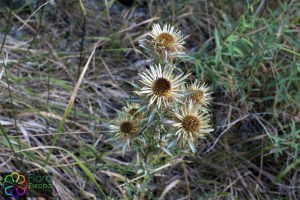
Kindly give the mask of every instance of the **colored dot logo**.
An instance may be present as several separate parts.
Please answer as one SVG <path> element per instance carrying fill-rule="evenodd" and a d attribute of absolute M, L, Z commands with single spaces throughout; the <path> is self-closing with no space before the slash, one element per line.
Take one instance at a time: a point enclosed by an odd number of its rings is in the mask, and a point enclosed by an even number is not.
<path fill-rule="evenodd" d="M 26 180 L 24 175 L 21 175 L 16 172 L 13 172 L 13 173 L 6 175 L 4 179 L 3 186 L 5 194 L 10 197 L 14 198 L 18 198 L 24 195 L 25 194 L 28 187 L 28 183 Z"/>

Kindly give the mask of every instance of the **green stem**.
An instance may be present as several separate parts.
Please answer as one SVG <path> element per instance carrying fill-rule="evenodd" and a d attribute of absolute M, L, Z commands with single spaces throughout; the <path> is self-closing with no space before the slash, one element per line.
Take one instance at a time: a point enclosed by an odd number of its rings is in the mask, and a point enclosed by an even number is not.
<path fill-rule="evenodd" d="M 20 170 L 21 165 L 22 167 L 20 160 L 18 159 L 18 155 L 15 151 L 13 147 L 11 142 L 10 141 L 10 140 L 3 127 L 1 123 L 0 124 L 0 130 L 3 136 L 4 136 L 8 143 L 12 151 L 15 158 L 16 158 L 16 162 Z"/>
<path fill-rule="evenodd" d="M 44 5 L 41 9 L 41 12 L 38 24 L 37 30 L 35 35 L 28 48 L 28 50 L 31 48 L 37 37 L 40 31 L 42 21 L 44 12 Z M 43 0 L 42 3 L 43 4 L 45 4 L 45 0 Z"/>
<path fill-rule="evenodd" d="M 5 43 L 8 32 L 8 31 L 10 24 L 12 12 L 12 1 L 10 2 L 9 13 L 8 20 L 6 22 L 6 26 L 5 30 L 4 39 L 3 39 L 0 51 L 0 56 L 2 52 L 2 50 L 3 48 Z"/>
<path fill-rule="evenodd" d="M 78 69 L 76 82 L 77 82 L 80 76 L 81 68 L 83 57 L 83 47 L 85 36 L 86 22 L 86 18 L 84 14 L 83 19 L 83 25 L 82 29 L 83 29 L 81 40 L 80 49 L 80 57 Z M 74 105 L 74 113 L 73 118 L 77 117 L 76 116 L 76 108 Z M 74 103 L 75 105 L 75 102 Z"/>
<path fill-rule="evenodd" d="M 10 103 L 12 107 L 12 108 L 14 123 L 17 135 L 19 135 L 17 124 L 16 117 L 15 109 L 14 107 L 12 95 L 9 82 L 8 75 L 6 67 L 6 63 L 7 62 L 3 61 L 4 65 L 4 70 L 6 78 L 6 80 L 8 88 L 9 95 L 10 99 Z M 19 164 L 22 161 L 22 156 L 20 156 L 20 161 L 19 161 L 17 157 L 15 158 L 18 160 L 19 168 L 23 166 Z M 20 142 L 19 138 L 18 140 L 18 145 L 20 150 L 21 149 Z M 4 129 L 2 128 L 1 127 L 1 130 L 4 134 Z M 12 150 L 14 151 L 13 148 Z M 0 126 L 2 127 L 2 125 Z"/>

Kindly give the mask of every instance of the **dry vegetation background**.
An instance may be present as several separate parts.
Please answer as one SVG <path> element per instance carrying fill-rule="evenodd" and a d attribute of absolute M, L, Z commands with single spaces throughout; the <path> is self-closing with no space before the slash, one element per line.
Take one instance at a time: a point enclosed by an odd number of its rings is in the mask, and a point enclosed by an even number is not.
<path fill-rule="evenodd" d="M 48 1 L 36 0 L 25 6 L 15 3 L 11 11 L 2 3 L 0 10 L 0 40 L 2 44 L 0 58 L 0 171 L 44 171 L 54 174 L 54 196 L 60 199 L 104 199 L 104 194 L 112 199 L 224 199 L 300 199 L 299 151 L 300 141 L 300 50 L 300 5 L 298 1 L 230 0 L 217 1 L 195 0 L 165 0 L 151 1 L 137 0 L 133 6 L 126 6 L 118 1 L 82 0 L 87 15 L 85 21 L 79 0 L 57 1 L 48 4 L 29 17 L 41 5 Z M 136 82 L 138 72 L 148 67 L 144 56 L 136 43 L 150 30 L 154 22 L 173 24 L 188 36 L 185 46 L 190 57 L 179 63 L 185 71 L 193 73 L 193 77 L 210 83 L 213 93 L 213 125 L 215 130 L 203 143 L 195 155 L 167 157 L 149 165 L 142 164 L 133 150 L 122 156 L 121 144 L 104 142 L 111 137 L 107 129 L 107 123 L 132 95 L 132 87 L 128 82 Z M 80 86 L 72 109 L 61 130 L 57 127 L 62 120 L 78 77 L 95 46 L 96 50 Z M 140 171 L 145 168 L 156 172 L 121 186 L 124 182 L 141 176 Z M 27 23 L 20 29 L 27 19 Z"/>

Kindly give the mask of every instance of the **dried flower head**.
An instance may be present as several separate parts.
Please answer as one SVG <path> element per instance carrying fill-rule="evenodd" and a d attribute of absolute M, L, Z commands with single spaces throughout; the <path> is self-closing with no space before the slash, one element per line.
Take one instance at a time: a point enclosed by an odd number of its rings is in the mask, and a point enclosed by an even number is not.
<path fill-rule="evenodd" d="M 167 24 L 162 27 L 162 30 L 159 24 L 154 24 L 152 27 L 152 31 L 149 33 L 150 39 L 141 40 L 139 43 L 141 47 L 145 49 L 148 54 L 152 57 L 157 58 L 163 58 L 171 62 L 174 58 L 179 57 L 185 55 L 185 50 L 183 46 L 185 37 L 182 35 L 181 31 L 176 29 L 172 26 Z"/>
<path fill-rule="evenodd" d="M 184 76 L 182 74 L 177 76 L 173 75 L 174 66 L 163 67 L 163 70 L 160 64 L 154 66 L 150 66 L 150 71 L 148 70 L 140 75 L 142 79 L 141 78 L 141 82 L 144 86 L 140 91 L 136 92 L 138 95 L 142 95 L 149 99 L 148 109 L 153 103 L 156 103 L 159 109 L 162 105 L 167 107 L 170 101 L 180 102 L 183 96 L 182 91 L 182 86 L 185 80 L 189 74 Z"/>
<path fill-rule="evenodd" d="M 134 117 L 132 118 L 141 119 L 143 116 L 143 114 L 140 110 L 139 112 L 140 106 L 140 104 L 136 103 L 127 103 L 129 102 L 125 103 L 128 105 L 124 106 L 124 110 L 128 115 Z"/>
<path fill-rule="evenodd" d="M 209 124 L 210 119 L 209 118 L 210 116 L 203 112 L 201 112 L 200 106 L 196 105 L 194 105 L 191 100 L 188 105 L 184 105 L 181 109 L 179 113 L 175 113 L 175 114 L 177 118 L 177 122 L 172 125 L 178 129 L 175 135 L 177 135 L 177 141 L 178 141 L 180 145 L 186 145 L 187 142 L 193 151 L 194 151 L 195 138 L 196 139 L 206 138 L 205 137 L 205 135 L 209 133 L 213 130 Z"/>
<path fill-rule="evenodd" d="M 110 129 L 112 133 L 115 133 L 115 138 L 123 140 L 130 139 L 134 138 L 138 134 L 139 130 L 139 125 L 137 120 L 133 119 L 133 117 L 124 112 L 120 112 L 118 116 L 113 122 L 110 126 Z"/>
<path fill-rule="evenodd" d="M 187 90 L 187 99 L 192 101 L 193 103 L 207 108 L 209 105 L 212 99 L 211 94 L 213 93 L 209 92 L 209 87 L 204 83 L 199 82 L 201 81 L 196 80 L 195 82 L 189 85 L 188 86 L 186 90 Z"/>

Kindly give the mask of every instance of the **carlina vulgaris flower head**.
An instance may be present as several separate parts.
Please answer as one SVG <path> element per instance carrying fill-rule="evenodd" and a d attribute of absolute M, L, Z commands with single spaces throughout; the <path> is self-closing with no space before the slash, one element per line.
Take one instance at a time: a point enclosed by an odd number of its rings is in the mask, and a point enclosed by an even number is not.
<path fill-rule="evenodd" d="M 196 80 L 194 82 L 188 85 L 186 89 L 187 101 L 191 101 L 195 104 L 207 109 L 210 104 L 212 100 L 211 94 L 213 93 L 208 91 L 210 90 L 210 89 L 206 83 L 201 83 L 200 81 Z"/>
<path fill-rule="evenodd" d="M 213 130 L 209 124 L 210 120 L 210 115 L 206 113 L 201 111 L 201 106 L 193 104 L 193 102 L 189 100 L 189 103 L 181 106 L 180 112 L 176 113 L 175 112 L 176 119 L 177 117 L 176 122 L 173 123 L 173 127 L 177 128 L 175 134 L 177 138 L 176 140 L 177 142 L 180 146 L 184 146 L 188 144 L 193 152 L 195 152 L 195 145 L 197 141 L 197 140 L 205 138 L 207 134 L 213 131 Z"/>
<path fill-rule="evenodd" d="M 140 127 L 141 121 L 137 121 L 139 120 L 133 118 L 133 116 L 132 116 L 127 113 L 123 111 L 122 111 L 118 113 L 118 117 L 111 123 L 109 127 L 111 132 L 115 134 L 114 138 L 116 139 L 123 140 L 131 140 L 139 135 Z"/>
<path fill-rule="evenodd" d="M 164 24 L 163 28 L 158 24 L 153 24 L 152 29 L 149 34 L 149 38 L 147 39 L 140 40 L 139 43 L 140 46 L 145 49 L 149 56 L 159 60 L 162 59 L 172 62 L 174 58 L 186 56 L 185 55 L 185 49 L 183 45 L 185 42 L 184 43 L 185 38 L 180 30 L 173 28 L 175 27 L 168 24 Z"/>
<path fill-rule="evenodd" d="M 141 105 L 138 103 L 130 102 L 132 103 L 126 102 L 126 106 L 123 107 L 124 111 L 130 116 L 131 116 L 135 119 L 142 119 L 144 115 L 144 114 L 141 109 Z"/>
<path fill-rule="evenodd" d="M 137 94 L 144 97 L 144 99 L 148 101 L 148 108 L 155 104 L 159 109 L 163 107 L 165 108 L 169 106 L 170 102 L 180 102 L 184 95 L 182 91 L 182 86 L 185 82 L 185 80 L 190 74 L 184 75 L 183 73 L 179 75 L 174 75 L 173 71 L 175 66 L 170 65 L 163 68 L 163 70 L 159 63 L 158 65 L 150 65 L 150 72 L 148 69 L 140 75 L 141 79 L 140 82 L 144 85 L 140 90 L 135 92 Z"/>

